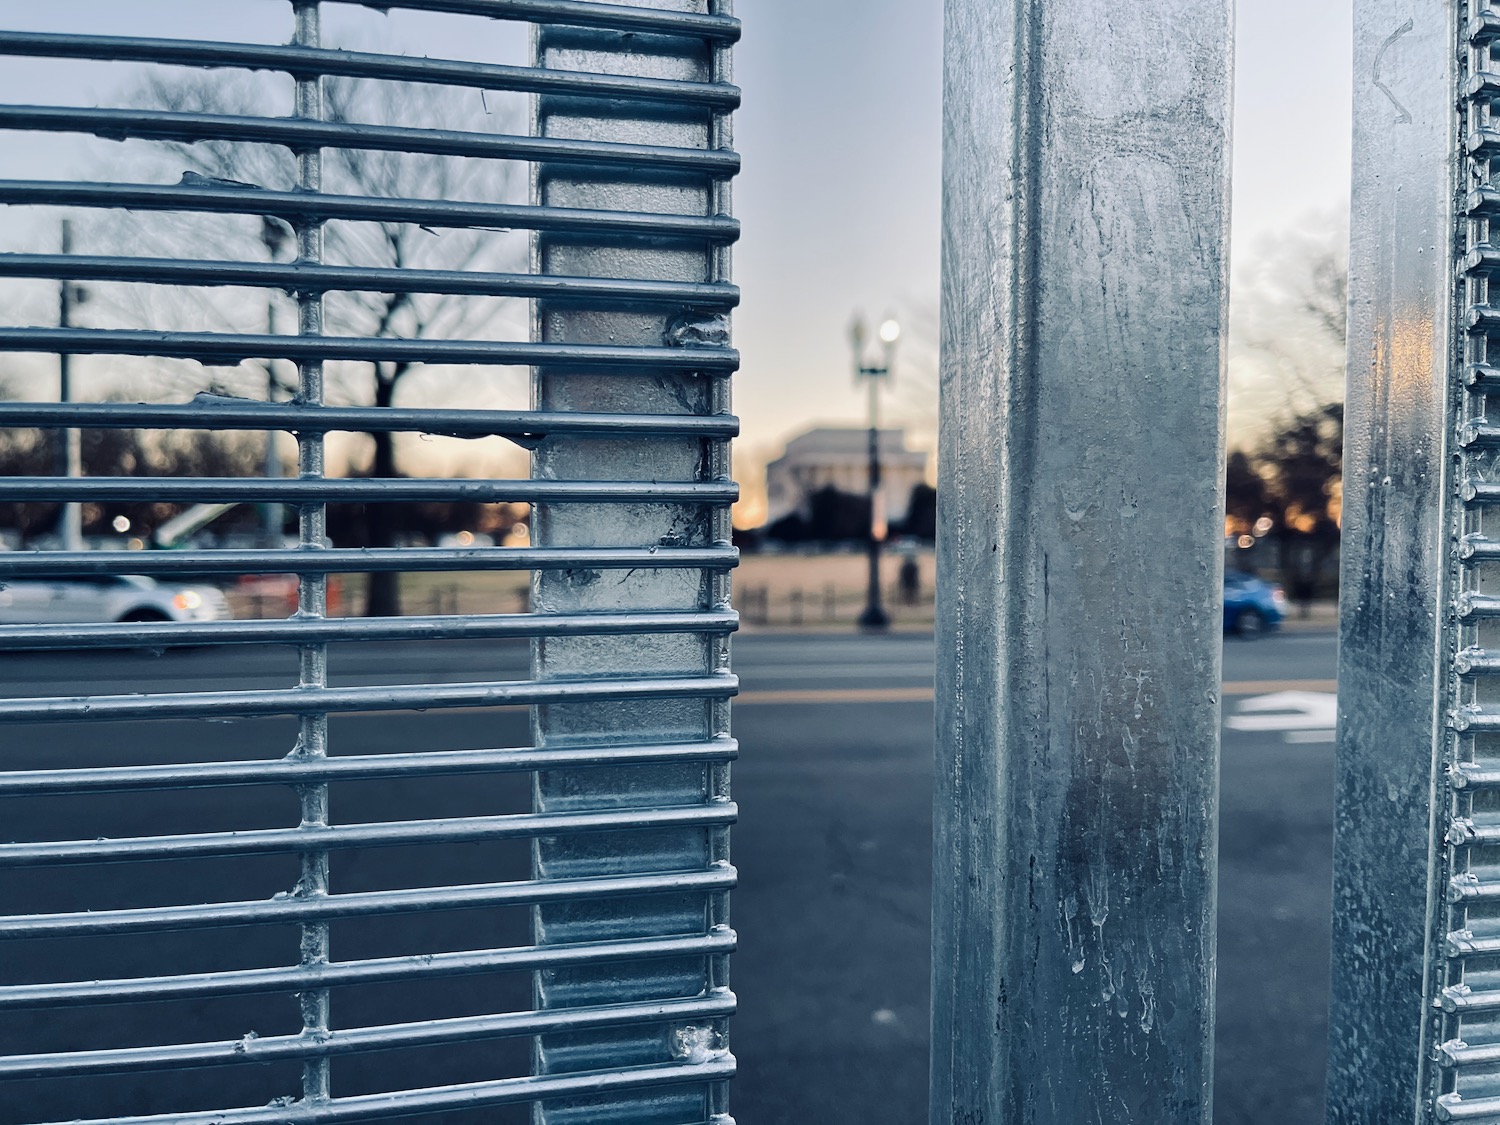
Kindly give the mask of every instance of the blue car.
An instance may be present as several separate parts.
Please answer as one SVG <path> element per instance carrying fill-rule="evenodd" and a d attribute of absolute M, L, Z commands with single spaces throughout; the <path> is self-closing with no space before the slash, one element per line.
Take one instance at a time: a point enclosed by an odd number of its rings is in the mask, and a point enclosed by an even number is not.
<path fill-rule="evenodd" d="M 1281 587 L 1264 581 L 1245 571 L 1226 570 L 1224 578 L 1224 610 L 1223 625 L 1225 633 L 1234 633 L 1245 639 L 1253 639 L 1278 628 L 1284 617 L 1286 600 Z"/>

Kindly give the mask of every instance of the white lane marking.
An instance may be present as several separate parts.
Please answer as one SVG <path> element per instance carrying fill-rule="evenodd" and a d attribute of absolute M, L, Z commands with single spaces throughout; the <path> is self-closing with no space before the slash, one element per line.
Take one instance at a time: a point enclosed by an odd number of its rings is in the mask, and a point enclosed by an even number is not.
<path fill-rule="evenodd" d="M 1291 744 L 1326 743 L 1335 743 L 1335 731 L 1331 729 L 1323 729 L 1321 730 L 1297 730 L 1284 732 L 1283 737 L 1285 742 Z"/>
<path fill-rule="evenodd" d="M 1221 694 L 1225 696 L 1255 696 L 1287 691 L 1304 691 L 1331 694 L 1336 692 L 1337 683 L 1335 679 L 1301 679 L 1297 680 L 1243 680 L 1231 681 L 1227 680 L 1222 683 Z"/>

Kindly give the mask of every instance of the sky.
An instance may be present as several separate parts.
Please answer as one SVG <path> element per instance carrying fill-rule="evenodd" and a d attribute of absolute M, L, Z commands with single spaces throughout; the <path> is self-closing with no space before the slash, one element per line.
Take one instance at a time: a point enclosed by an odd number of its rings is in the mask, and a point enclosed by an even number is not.
<path fill-rule="evenodd" d="M 735 79 L 745 92 L 734 135 L 745 166 L 733 192 L 744 235 L 735 252 L 735 279 L 744 293 L 734 332 L 743 360 L 734 399 L 744 427 L 740 463 L 753 473 L 788 437 L 813 423 L 864 424 L 864 399 L 852 382 L 848 324 L 857 310 L 874 321 L 895 314 L 905 328 L 886 420 L 909 426 L 918 445 L 934 441 L 938 276 L 942 28 L 940 0 L 738 0 L 745 36 L 736 51 Z M 1307 223 L 1336 223 L 1348 200 L 1351 17 L 1348 0 L 1243 0 L 1237 16 L 1232 249 L 1236 274 Z M 283 41 L 289 28 L 287 5 L 279 0 L 209 0 L 0 0 L 0 26 L 267 41 Z M 457 17 L 389 16 L 329 4 L 324 42 L 491 61 L 520 61 L 526 42 L 516 27 Z M 105 102 L 134 81 L 130 66 L 0 59 L 0 101 Z M 86 141 L 9 134 L 0 148 L 0 175 L 24 177 L 77 173 Z M 18 241 L 13 228 L 0 225 L 0 243 Z"/>
<path fill-rule="evenodd" d="M 774 444 L 810 416 L 848 424 L 862 421 L 863 401 L 852 386 L 847 326 L 855 309 L 874 319 L 892 311 L 912 322 L 912 346 L 900 360 L 897 375 L 931 388 L 939 270 L 941 63 L 941 4 L 936 0 L 741 0 L 738 11 L 747 24 L 735 75 L 747 94 L 735 131 L 746 165 L 736 189 L 736 207 L 745 225 L 745 240 L 737 256 L 737 278 L 746 294 L 735 328 L 746 364 L 735 396 L 750 441 Z M 1232 251 L 1237 265 L 1275 245 L 1279 236 L 1317 216 L 1336 215 L 1347 207 L 1351 87 L 1351 15 L 1348 0 L 1245 0 L 1237 5 Z M 897 389 L 893 405 L 916 413 Z"/>
<path fill-rule="evenodd" d="M 745 293 L 736 320 L 736 341 L 745 359 L 734 397 L 744 423 L 739 475 L 749 491 L 760 463 L 777 455 L 783 441 L 812 422 L 864 425 L 864 398 L 852 383 L 848 324 L 857 310 L 874 321 L 894 312 L 906 326 L 886 413 L 891 422 L 907 424 L 913 444 L 930 449 L 935 445 L 942 81 L 942 24 L 940 0 L 738 0 L 746 35 L 737 50 L 736 75 L 746 101 L 736 120 L 736 144 L 745 159 L 734 197 L 746 233 L 736 256 L 736 279 Z M 1237 6 L 1231 251 L 1236 273 L 1250 273 L 1257 258 L 1275 255 L 1289 233 L 1340 222 L 1347 207 L 1350 156 L 1352 15 L 1349 0 L 1242 0 Z M 1255 426 L 1260 396 L 1246 395 L 1243 411 L 1231 394 L 1230 440 Z"/>

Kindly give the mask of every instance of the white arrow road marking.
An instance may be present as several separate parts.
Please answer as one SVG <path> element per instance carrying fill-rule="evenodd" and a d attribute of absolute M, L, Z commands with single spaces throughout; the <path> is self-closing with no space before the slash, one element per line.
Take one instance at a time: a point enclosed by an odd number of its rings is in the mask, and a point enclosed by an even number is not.
<path fill-rule="evenodd" d="M 1225 726 L 1232 730 L 1252 732 L 1284 731 L 1284 740 L 1289 743 L 1333 742 L 1337 716 L 1337 696 L 1331 693 L 1302 691 L 1285 691 L 1245 699 L 1238 706 L 1237 713 L 1225 719 Z"/>

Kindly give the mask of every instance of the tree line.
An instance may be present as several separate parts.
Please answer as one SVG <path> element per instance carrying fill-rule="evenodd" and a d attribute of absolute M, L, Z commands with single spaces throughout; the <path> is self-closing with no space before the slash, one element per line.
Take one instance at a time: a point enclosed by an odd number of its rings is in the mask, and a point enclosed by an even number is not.
<path fill-rule="evenodd" d="M 1232 449 L 1226 459 L 1226 532 L 1236 543 L 1243 537 L 1273 545 L 1270 564 L 1279 572 L 1293 599 L 1305 601 L 1336 577 L 1332 566 L 1339 544 L 1342 486 L 1343 404 L 1329 401 L 1303 410 L 1290 410 L 1274 421 L 1265 436 L 1247 447 Z M 812 493 L 804 510 L 784 516 L 745 540 L 751 546 L 760 539 L 793 544 L 846 544 L 866 541 L 870 528 L 869 497 L 847 493 L 829 486 Z M 892 524 L 891 534 L 931 542 L 936 532 L 937 492 L 925 483 L 914 487 L 905 519 Z"/>
<path fill-rule="evenodd" d="M 210 431 L 157 431 L 109 429 L 82 431 L 82 465 L 84 477 L 198 477 L 243 478 L 261 475 L 265 442 L 259 433 Z M 466 530 L 494 535 L 498 539 L 529 516 L 526 504 L 431 502 L 374 505 L 338 503 L 328 505 L 329 538 L 343 547 L 383 546 L 398 542 L 431 542 L 446 533 Z M 161 499 L 135 502 L 91 502 L 80 505 L 83 534 L 97 538 L 121 533 L 115 522 L 122 519 L 128 533 L 150 544 L 153 532 L 191 505 Z M 62 454 L 57 430 L 0 429 L 0 477 L 57 475 Z M 61 504 L 0 501 L 0 530 L 12 531 L 24 544 L 45 541 L 57 533 Z M 219 534 L 254 534 L 262 527 L 260 507 L 246 503 L 213 524 Z M 285 535 L 295 535 L 295 511 L 289 506 L 282 508 Z M 378 541 L 371 533 L 372 526 L 380 528 Z"/>
<path fill-rule="evenodd" d="M 1305 604 L 1337 578 L 1335 561 L 1339 545 L 1342 510 L 1343 404 L 1335 401 L 1280 418 L 1264 441 L 1252 448 L 1231 450 L 1226 461 L 1226 532 L 1237 542 L 1267 540 L 1274 546 L 1274 563 L 1292 599 Z"/>
<path fill-rule="evenodd" d="M 869 496 L 864 494 L 851 494 L 828 485 L 810 494 L 805 510 L 791 513 L 771 523 L 755 534 L 743 537 L 744 542 L 752 546 L 762 540 L 791 544 L 843 544 L 867 541 L 871 524 Z M 916 539 L 931 543 L 936 535 L 937 493 L 929 484 L 919 483 L 913 486 L 904 517 L 890 524 L 889 535 Z"/>

